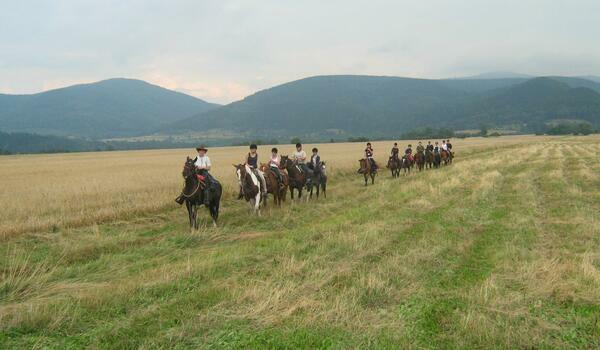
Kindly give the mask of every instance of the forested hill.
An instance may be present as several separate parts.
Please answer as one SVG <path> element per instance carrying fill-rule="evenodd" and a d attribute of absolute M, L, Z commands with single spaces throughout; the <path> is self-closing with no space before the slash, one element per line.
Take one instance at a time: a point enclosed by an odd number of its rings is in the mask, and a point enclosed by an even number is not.
<path fill-rule="evenodd" d="M 11 132 L 25 132 L 95 138 L 124 136 L 144 134 L 162 125 L 212 109 L 219 106 L 190 96 L 141 81 L 132 79 L 110 79 L 90 84 L 82 84 L 31 95 L 12 95 L 0 94 L 0 130 Z"/>
<path fill-rule="evenodd" d="M 596 126 L 600 125 L 600 84 L 580 78 L 552 77 L 534 78 L 429 80 L 392 77 L 364 76 L 317 76 L 288 83 L 261 91 L 242 100 L 174 123 L 159 130 L 164 133 L 203 132 L 210 130 L 225 130 L 255 137 L 283 137 L 296 136 L 323 139 L 361 135 L 372 137 L 394 137 L 405 131 L 422 127 L 447 127 L 453 129 L 469 129 L 478 128 L 484 123 L 489 126 L 516 128 L 520 131 L 532 131 L 535 125 L 558 119 L 574 119 L 587 121 Z"/>

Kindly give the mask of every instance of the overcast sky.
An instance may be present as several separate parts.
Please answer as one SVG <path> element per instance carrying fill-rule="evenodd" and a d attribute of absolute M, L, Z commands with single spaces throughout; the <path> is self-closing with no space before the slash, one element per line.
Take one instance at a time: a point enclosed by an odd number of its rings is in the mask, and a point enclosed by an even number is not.
<path fill-rule="evenodd" d="M 327 74 L 364 74 L 435 78 L 456 77 L 494 71 L 510 71 L 535 75 L 600 75 L 600 0 L 509 1 L 501 0 L 338 1 L 281 0 L 255 1 L 146 0 L 50 1 L 0 0 L 0 93 L 31 93 L 83 82 L 89 82 L 115 77 L 137 78 L 214 102 L 224 103 L 234 101 L 264 88 L 307 76 Z"/>

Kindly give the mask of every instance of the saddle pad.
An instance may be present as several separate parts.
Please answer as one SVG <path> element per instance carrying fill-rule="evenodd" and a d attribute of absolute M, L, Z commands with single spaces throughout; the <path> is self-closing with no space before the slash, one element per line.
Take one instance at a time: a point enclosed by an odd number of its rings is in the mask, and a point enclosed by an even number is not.
<path fill-rule="evenodd" d="M 204 182 L 206 177 L 204 175 L 196 174 L 197 179 L 202 182 Z"/>

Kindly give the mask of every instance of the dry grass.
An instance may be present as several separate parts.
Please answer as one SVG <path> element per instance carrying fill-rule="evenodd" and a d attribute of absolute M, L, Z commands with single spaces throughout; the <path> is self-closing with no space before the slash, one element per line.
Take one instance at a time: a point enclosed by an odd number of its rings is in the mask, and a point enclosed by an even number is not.
<path fill-rule="evenodd" d="M 174 206 L 173 200 L 182 185 L 181 170 L 185 156 L 194 156 L 194 150 L 164 150 L 37 155 L 0 156 L 0 205 L 3 209 L 0 224 L 0 233 L 2 238 L 19 233 L 79 226 L 123 218 L 141 214 L 154 213 Z M 364 143 L 341 143 L 337 144 L 318 144 L 322 158 L 328 162 L 328 171 L 332 176 L 338 170 L 354 169 L 362 153 Z M 221 147 L 210 149 L 209 154 L 213 163 L 213 173 L 224 185 L 225 191 L 231 196 L 234 191 L 235 178 L 230 164 L 241 162 L 247 150 L 243 147 Z M 491 144 L 489 139 L 473 138 L 462 140 L 453 140 L 456 150 L 463 155 L 483 148 L 496 147 L 526 142 L 535 138 L 528 136 L 496 138 Z M 390 142 L 373 142 L 377 158 L 382 165 L 390 148 Z M 292 154 L 293 145 L 278 145 L 281 154 Z M 267 156 L 271 146 L 260 146 L 260 153 L 263 158 Z M 402 144 L 414 143 L 416 141 L 403 141 Z M 306 145 L 307 150 L 314 145 Z"/>

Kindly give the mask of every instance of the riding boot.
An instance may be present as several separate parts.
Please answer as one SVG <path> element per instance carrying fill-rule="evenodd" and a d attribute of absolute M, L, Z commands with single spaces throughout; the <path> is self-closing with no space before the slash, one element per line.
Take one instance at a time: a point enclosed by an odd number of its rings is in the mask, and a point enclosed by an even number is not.
<path fill-rule="evenodd" d="M 179 195 L 175 200 L 177 204 L 178 203 L 180 205 L 182 205 L 183 204 L 185 199 L 184 199 L 183 195 Z"/>

